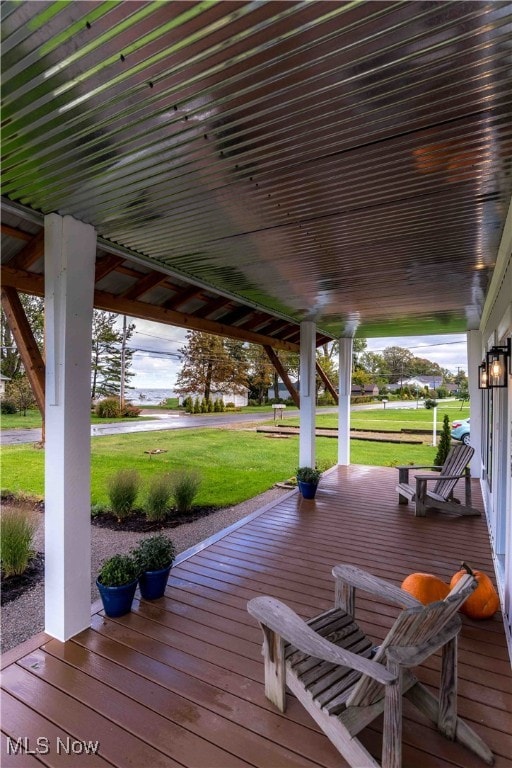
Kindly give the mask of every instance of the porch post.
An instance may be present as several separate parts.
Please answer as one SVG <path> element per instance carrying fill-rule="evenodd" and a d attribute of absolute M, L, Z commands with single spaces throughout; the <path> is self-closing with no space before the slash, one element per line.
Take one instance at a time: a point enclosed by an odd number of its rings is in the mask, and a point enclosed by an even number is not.
<path fill-rule="evenodd" d="M 315 428 L 316 392 L 316 323 L 308 321 L 303 321 L 300 327 L 300 426 L 299 449 L 299 466 L 315 467 Z"/>
<path fill-rule="evenodd" d="M 46 333 L 46 440 L 45 463 L 45 631 L 63 642 L 90 625 L 91 540 L 90 525 L 90 366 L 96 235 L 94 228 L 70 217 L 52 214 L 45 216 L 45 311 Z"/>
<path fill-rule="evenodd" d="M 346 466 L 350 464 L 350 407 L 353 339 L 344 337 L 339 339 L 339 391 L 338 414 L 338 464 Z"/>
<path fill-rule="evenodd" d="M 470 401 L 471 426 L 470 433 L 471 444 L 475 451 L 470 463 L 470 470 L 472 478 L 480 478 L 482 470 L 481 442 L 482 434 L 482 394 L 478 387 L 478 367 L 483 360 L 482 336 L 481 332 L 477 330 L 472 330 L 467 332 L 468 372 L 468 381 Z"/>

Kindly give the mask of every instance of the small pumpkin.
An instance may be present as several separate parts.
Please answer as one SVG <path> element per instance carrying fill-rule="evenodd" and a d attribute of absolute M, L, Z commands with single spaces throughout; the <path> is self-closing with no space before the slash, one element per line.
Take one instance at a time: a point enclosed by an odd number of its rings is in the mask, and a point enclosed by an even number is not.
<path fill-rule="evenodd" d="M 489 618 L 493 616 L 500 606 L 499 597 L 490 578 L 483 572 L 477 570 L 473 570 L 467 563 L 463 562 L 459 571 L 452 576 L 450 587 L 453 588 L 458 581 L 466 574 L 469 573 L 474 576 L 477 582 L 477 587 L 461 606 L 460 611 L 469 617 L 477 620 Z"/>
<path fill-rule="evenodd" d="M 449 594 L 450 589 L 448 585 L 439 578 L 432 574 L 419 572 L 408 575 L 402 583 L 401 588 L 413 596 L 424 605 L 437 601 L 442 600 Z"/>

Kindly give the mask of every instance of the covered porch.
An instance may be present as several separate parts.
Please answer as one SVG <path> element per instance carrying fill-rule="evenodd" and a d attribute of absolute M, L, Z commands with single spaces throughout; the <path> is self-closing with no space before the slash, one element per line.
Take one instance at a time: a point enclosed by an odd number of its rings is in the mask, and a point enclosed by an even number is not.
<path fill-rule="evenodd" d="M 286 714 L 280 715 L 264 697 L 260 630 L 245 609 L 248 600 L 263 593 L 278 597 L 307 618 L 330 606 L 333 599 L 332 565 L 349 562 L 398 584 L 410 572 L 428 570 L 448 581 L 462 559 L 493 576 L 493 563 L 485 514 L 476 519 L 431 513 L 425 518 L 415 518 L 412 509 L 398 505 L 395 468 L 352 466 L 336 466 L 323 478 L 315 501 L 303 501 L 296 490 L 179 557 L 172 570 L 166 596 L 156 604 L 137 602 L 132 613 L 118 620 L 106 619 L 96 605 L 90 627 L 64 643 L 42 634 L 4 656 L 2 750 L 4 766 L 64 765 L 65 749 L 73 749 L 73 766 L 186 766 L 190 768 L 248 766 L 271 768 L 344 765 L 343 760 L 297 702 L 290 697 Z M 501 614 L 479 623 L 464 617 L 459 643 L 459 712 L 491 746 L 498 768 L 512 766 L 510 724 L 512 676 Z M 405 709 L 403 766 L 475 768 L 483 764 L 461 746 L 447 741 L 410 709 Z M 362 598 L 355 611 L 362 626 L 378 643 L 387 631 L 396 612 L 391 607 Z M 440 659 L 435 655 L 419 673 L 426 684 L 436 686 Z M 380 728 L 368 728 L 361 739 L 375 756 L 380 753 Z M 480 484 L 474 480 L 473 503 L 483 511 Z M 83 743 L 99 742 L 96 755 L 87 754 Z M 13 755 L 17 738 L 27 738 Z"/>

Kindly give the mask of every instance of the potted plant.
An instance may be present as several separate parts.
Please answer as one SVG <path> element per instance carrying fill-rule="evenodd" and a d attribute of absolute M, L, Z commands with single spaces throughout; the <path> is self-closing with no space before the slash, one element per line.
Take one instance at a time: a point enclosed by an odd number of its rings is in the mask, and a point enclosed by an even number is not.
<path fill-rule="evenodd" d="M 106 615 L 110 617 L 117 617 L 125 614 L 130 611 L 135 592 L 137 586 L 138 568 L 137 564 L 133 557 L 129 555 L 116 554 L 103 563 L 97 578 L 96 582 L 103 604 Z"/>
<path fill-rule="evenodd" d="M 141 594 L 144 599 L 151 600 L 163 597 L 169 573 L 176 553 L 173 541 L 161 533 L 142 540 L 132 553 L 139 572 L 139 585 Z"/>
<path fill-rule="evenodd" d="M 316 468 L 306 467 L 299 467 L 296 472 L 296 476 L 300 492 L 305 499 L 314 499 L 316 492 L 321 476 L 321 471 Z"/>

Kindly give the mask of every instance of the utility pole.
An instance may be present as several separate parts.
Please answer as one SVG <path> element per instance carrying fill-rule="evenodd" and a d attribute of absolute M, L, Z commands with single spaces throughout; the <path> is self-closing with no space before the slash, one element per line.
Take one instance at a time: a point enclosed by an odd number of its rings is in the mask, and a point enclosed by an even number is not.
<path fill-rule="evenodd" d="M 122 412 L 124 411 L 125 403 L 125 365 L 126 345 L 127 323 L 127 319 L 125 314 L 123 317 L 123 334 L 121 348 L 121 371 L 120 394 L 120 407 Z"/>

